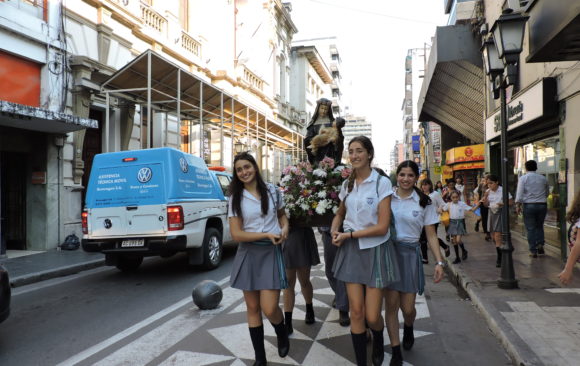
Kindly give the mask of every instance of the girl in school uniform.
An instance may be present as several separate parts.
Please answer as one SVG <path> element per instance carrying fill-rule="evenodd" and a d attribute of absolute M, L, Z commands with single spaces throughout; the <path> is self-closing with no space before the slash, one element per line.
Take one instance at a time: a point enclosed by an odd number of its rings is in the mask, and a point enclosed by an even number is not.
<path fill-rule="evenodd" d="M 465 212 L 472 212 L 478 207 L 471 207 L 464 202 L 460 200 L 460 194 L 458 191 L 454 191 L 450 194 L 451 202 L 446 203 L 441 207 L 441 211 L 448 211 L 450 216 L 450 222 L 448 232 L 452 237 L 452 241 L 456 257 L 452 264 L 456 264 L 461 262 L 461 260 L 466 260 L 468 256 L 468 252 L 465 248 L 464 244 L 461 240 L 461 236 L 466 235 L 465 224 Z M 462 255 L 460 260 L 458 247 L 461 247 Z"/>
<path fill-rule="evenodd" d="M 488 189 L 484 195 L 483 204 L 489 208 L 488 223 L 488 229 L 495 243 L 496 251 L 497 254 L 496 267 L 501 267 L 502 253 L 500 249 L 502 242 L 501 233 L 502 235 L 502 222 L 503 192 L 503 187 L 499 185 L 499 177 L 495 175 L 488 175 Z M 509 200 L 509 205 L 513 204 L 512 196 L 508 192 Z"/>
<path fill-rule="evenodd" d="M 421 233 L 424 227 L 429 245 L 436 260 L 434 275 L 434 282 L 439 283 L 443 277 L 443 263 L 435 227 L 439 220 L 439 216 L 429 197 L 416 187 L 419 171 L 417 164 L 412 161 L 408 160 L 400 163 L 396 170 L 397 178 L 397 185 L 392 196 L 391 206 L 395 230 L 392 231 L 396 237 L 395 242 L 395 251 L 398 264 L 401 271 L 400 280 L 389 285 L 385 291 L 386 305 L 385 303 L 386 323 L 392 349 L 391 366 L 404 364 L 400 345 L 398 312 L 400 307 L 403 314 L 404 322 L 403 348 L 407 350 L 411 349 L 414 343 L 413 326 L 416 314 L 415 303 L 416 293 L 422 294 L 424 290 L 424 280 L 423 267 L 419 242 Z"/>
<path fill-rule="evenodd" d="M 285 268 L 281 245 L 288 236 L 289 224 L 284 209 L 284 205 L 281 193 L 276 187 L 263 181 L 256 161 L 250 153 L 244 152 L 234 157 L 234 175 L 229 188 L 231 193 L 228 214 L 232 238 L 239 244 L 232 268 L 230 283 L 232 287 L 243 290 L 247 311 L 247 316 L 250 335 L 255 354 L 255 366 L 263 366 L 267 364 L 264 345 L 264 331 L 262 323 L 262 311 L 269 320 L 277 333 L 278 353 L 280 357 L 285 357 L 289 350 L 289 341 L 282 311 L 279 306 L 280 290 L 287 287 Z"/>
<path fill-rule="evenodd" d="M 421 181 L 420 185 L 422 190 L 424 194 L 428 195 L 432 203 L 435 207 L 437 212 L 446 204 L 443 200 L 439 191 L 433 189 L 433 184 L 430 179 L 426 178 Z M 427 249 L 428 249 L 426 232 L 423 227 L 420 239 L 421 247 L 422 258 L 423 264 L 428 264 L 428 258 Z M 439 246 L 444 249 L 446 258 L 450 256 L 450 249 L 448 245 L 444 243 L 442 239 L 438 238 Z M 435 232 L 437 233 L 439 223 L 435 223 Z"/>
<path fill-rule="evenodd" d="M 332 223 L 331 230 L 334 245 L 339 246 L 333 267 L 334 274 L 337 279 L 346 283 L 351 322 L 351 334 L 357 365 L 367 366 L 366 334 L 365 319 L 372 333 L 372 365 L 381 365 L 384 358 L 383 319 L 381 314 L 383 289 L 390 283 L 399 278 L 389 231 L 391 215 L 390 205 L 392 189 L 389 179 L 382 177 L 370 166 L 374 156 L 374 149 L 369 137 L 357 136 L 350 141 L 348 151 L 353 170 L 348 180 L 344 182 L 339 195 L 341 203 Z"/>

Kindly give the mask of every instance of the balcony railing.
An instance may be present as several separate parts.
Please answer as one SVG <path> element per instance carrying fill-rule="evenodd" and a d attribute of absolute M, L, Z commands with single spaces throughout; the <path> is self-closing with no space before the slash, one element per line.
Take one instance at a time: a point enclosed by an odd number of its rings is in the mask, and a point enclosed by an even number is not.
<path fill-rule="evenodd" d="M 198 57 L 201 57 L 201 43 L 196 40 L 186 32 L 182 31 L 181 36 L 181 46 L 186 50 Z"/>
<path fill-rule="evenodd" d="M 244 81 L 251 85 L 253 87 L 261 91 L 263 91 L 264 85 L 264 81 L 245 66 L 241 66 L 243 67 L 243 74 L 242 76 Z"/>
<path fill-rule="evenodd" d="M 149 7 L 141 3 L 141 18 L 144 23 L 145 24 L 163 34 L 165 34 L 167 27 L 167 19 L 166 19 L 158 13 L 153 10 Z"/>

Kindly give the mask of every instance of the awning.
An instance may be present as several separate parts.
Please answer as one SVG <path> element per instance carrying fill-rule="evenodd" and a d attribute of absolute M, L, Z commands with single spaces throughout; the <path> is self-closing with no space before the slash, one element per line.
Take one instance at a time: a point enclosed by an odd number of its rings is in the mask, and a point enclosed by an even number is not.
<path fill-rule="evenodd" d="M 92 119 L 84 118 L 64 113 L 52 111 L 47 109 L 19 104 L 6 101 L 0 100 L 0 126 L 10 127 L 56 134 L 63 134 L 88 128 L 98 128 L 98 121 Z"/>
<path fill-rule="evenodd" d="M 146 106 L 150 102 L 151 108 L 178 114 L 181 120 L 203 121 L 222 124 L 229 131 L 232 127 L 232 119 L 236 134 L 267 135 L 271 142 L 291 146 L 295 143 L 295 139 L 300 134 L 269 118 L 263 113 L 196 76 L 151 50 L 147 50 L 119 70 L 101 85 L 102 92 L 121 97 Z"/>
<path fill-rule="evenodd" d="M 478 42 L 472 31 L 471 25 L 461 25 L 437 27 L 436 34 L 432 45 L 425 77 L 422 85 L 418 103 L 419 121 L 424 122 L 436 122 L 452 129 L 466 137 L 475 143 L 482 143 L 484 139 L 483 132 L 484 84 L 481 55 Z"/>
<path fill-rule="evenodd" d="M 577 0 L 538 0 L 532 2 L 526 11 L 530 17 L 528 21 L 529 29 L 529 55 L 526 59 L 527 62 L 542 62 L 575 61 L 580 60 L 580 2 Z"/>

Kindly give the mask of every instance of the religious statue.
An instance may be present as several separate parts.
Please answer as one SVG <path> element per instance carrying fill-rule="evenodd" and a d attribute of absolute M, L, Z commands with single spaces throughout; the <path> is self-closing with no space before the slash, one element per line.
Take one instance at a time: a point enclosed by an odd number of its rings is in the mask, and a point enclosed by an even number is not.
<path fill-rule="evenodd" d="M 332 102 L 326 98 L 322 98 L 317 101 L 316 108 L 312 118 L 307 127 L 307 131 L 304 143 L 309 162 L 314 165 L 317 164 L 327 156 L 333 159 L 338 166 L 341 162 L 344 146 L 344 137 L 342 133 L 342 129 L 345 124 L 345 120 L 339 117 L 335 119 L 332 112 L 331 106 Z"/>

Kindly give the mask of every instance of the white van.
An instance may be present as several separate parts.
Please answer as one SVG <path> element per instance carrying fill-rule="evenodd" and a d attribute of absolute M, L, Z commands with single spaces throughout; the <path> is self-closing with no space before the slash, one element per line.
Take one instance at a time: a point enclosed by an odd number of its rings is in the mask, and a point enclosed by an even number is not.
<path fill-rule="evenodd" d="M 220 173 L 219 181 L 216 172 L 210 171 L 202 159 L 172 148 L 149 149 L 99 154 L 94 158 L 87 191 L 85 207 L 82 215 L 83 233 L 82 246 L 85 251 L 105 253 L 107 265 L 114 265 L 122 271 L 137 270 L 145 256 L 170 256 L 178 252 L 188 252 L 190 264 L 212 269 L 217 267 L 221 261 L 224 243 L 232 243 L 227 216 L 227 199 L 224 194 L 224 189 L 229 182 L 227 173 Z"/>

